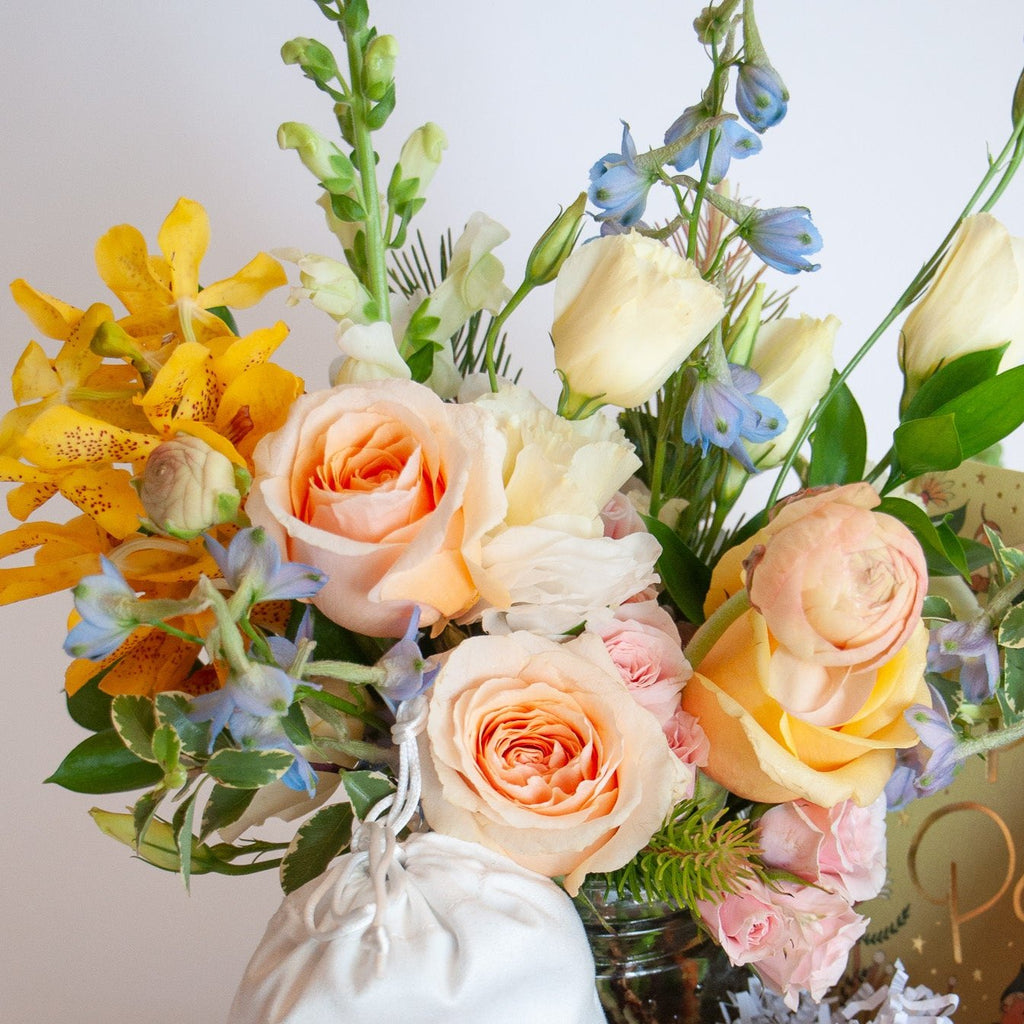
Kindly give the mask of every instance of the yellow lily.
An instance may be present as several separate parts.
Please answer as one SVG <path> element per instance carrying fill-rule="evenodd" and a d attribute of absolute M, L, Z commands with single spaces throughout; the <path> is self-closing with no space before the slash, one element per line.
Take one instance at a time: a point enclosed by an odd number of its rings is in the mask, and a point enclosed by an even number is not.
<path fill-rule="evenodd" d="M 130 315 L 119 323 L 132 336 L 174 334 L 186 341 L 204 340 L 230 334 L 227 324 L 209 310 L 218 307 L 246 308 L 255 304 L 269 291 L 286 283 L 286 276 L 279 262 L 262 252 L 232 276 L 199 289 L 199 266 L 209 244 L 210 228 L 205 209 L 195 201 L 181 197 L 163 223 L 157 238 L 162 257 L 150 256 L 141 232 L 127 224 L 109 230 L 96 245 L 96 262 L 100 276 L 124 304 Z"/>

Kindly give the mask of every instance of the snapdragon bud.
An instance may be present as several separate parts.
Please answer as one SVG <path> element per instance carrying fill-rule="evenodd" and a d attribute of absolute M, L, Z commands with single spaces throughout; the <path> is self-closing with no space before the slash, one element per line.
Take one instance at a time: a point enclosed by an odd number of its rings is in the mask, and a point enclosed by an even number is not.
<path fill-rule="evenodd" d="M 366 96 L 375 101 L 381 100 L 387 92 L 392 83 L 398 50 L 397 40 L 391 35 L 376 36 L 367 48 L 363 63 L 363 86 Z"/>
<path fill-rule="evenodd" d="M 401 181 L 406 182 L 416 179 L 417 184 L 413 195 L 404 197 L 406 201 L 424 198 L 427 189 L 440 164 L 443 152 L 447 147 L 447 138 L 445 132 L 435 123 L 429 122 L 412 131 L 401 149 L 398 164 L 401 170 Z"/>
<path fill-rule="evenodd" d="M 285 43 L 281 49 L 282 60 L 287 64 L 298 64 L 306 74 L 318 81 L 329 81 L 338 76 L 338 69 L 334 56 L 328 47 L 313 38 L 298 37 Z"/>
<path fill-rule="evenodd" d="M 238 467 L 226 456 L 199 438 L 188 435 L 180 435 L 158 445 L 149 456 L 138 490 L 148 518 L 147 524 L 163 533 L 184 539 L 193 538 L 213 526 L 231 521 L 236 517 L 247 482 L 247 473 Z"/>
<path fill-rule="evenodd" d="M 1013 124 L 1016 125 L 1024 115 L 1024 72 L 1023 70 L 1016 86 L 1013 99 L 1011 115 Z"/>
<path fill-rule="evenodd" d="M 554 280 L 563 264 L 572 251 L 579 236 L 583 221 L 587 199 L 587 193 L 580 193 L 576 201 L 558 215 L 545 231 L 534 247 L 528 259 L 525 274 L 527 280 L 535 285 L 542 285 Z"/>
<path fill-rule="evenodd" d="M 356 180 L 356 172 L 349 158 L 333 143 L 307 124 L 295 122 L 285 122 L 278 128 L 277 139 L 280 149 L 294 149 L 308 170 L 334 194 L 344 194 L 353 188 Z"/>
<path fill-rule="evenodd" d="M 720 46 L 727 38 L 732 28 L 732 16 L 740 0 L 726 0 L 722 3 L 717 5 L 710 5 L 702 10 L 693 23 L 699 41 L 705 46 L 714 45 Z"/>

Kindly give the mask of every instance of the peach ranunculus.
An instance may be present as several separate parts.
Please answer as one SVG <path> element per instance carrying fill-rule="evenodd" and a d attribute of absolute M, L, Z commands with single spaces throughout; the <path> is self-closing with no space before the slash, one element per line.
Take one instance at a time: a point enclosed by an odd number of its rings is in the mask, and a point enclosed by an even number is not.
<path fill-rule="evenodd" d="M 444 403 L 424 385 L 395 379 L 340 386 L 298 398 L 283 426 L 260 443 L 254 455 L 255 477 L 246 508 L 252 522 L 265 528 L 289 560 L 312 564 L 327 573 L 330 580 L 313 601 L 329 618 L 345 627 L 372 636 L 402 635 L 414 606 L 420 606 L 423 626 L 463 614 L 481 599 L 478 570 L 481 538 L 504 518 L 506 504 L 501 476 L 503 441 L 490 419 L 480 408 Z"/>
<path fill-rule="evenodd" d="M 924 675 L 928 631 L 920 621 L 909 641 L 881 667 L 859 674 L 858 684 L 869 682 L 868 695 L 847 719 L 827 725 L 814 724 L 788 710 L 772 693 L 771 666 L 774 642 L 763 616 L 749 608 L 730 624 L 702 660 L 682 692 L 682 708 L 695 715 L 711 741 L 706 773 L 737 795 L 758 802 L 777 803 L 801 797 L 827 808 L 848 798 L 863 806 L 877 798 L 894 768 L 896 749 L 914 747 L 917 736 L 903 715 L 912 704 L 932 704 Z"/>
<path fill-rule="evenodd" d="M 868 699 L 874 684 L 874 671 L 899 651 L 918 628 L 928 583 L 927 568 L 922 549 L 912 533 L 894 517 L 873 510 L 880 500 L 868 483 L 809 491 L 776 507 L 769 524 L 743 544 L 727 552 L 713 573 L 706 611 L 712 610 L 726 595 L 747 588 L 751 605 L 763 615 L 772 640 L 767 686 L 770 696 L 803 721 L 827 727 L 848 721 Z"/>
<path fill-rule="evenodd" d="M 562 645 L 527 632 L 469 638 L 449 653 L 431 692 L 426 734 L 422 744 L 424 815 L 431 829 L 499 851 L 521 865 L 551 877 L 563 876 L 566 890 L 574 895 L 587 873 L 612 871 L 628 862 L 661 826 L 685 783 L 683 766 L 670 749 L 656 718 L 633 701 L 598 637 L 585 634 Z"/>
<path fill-rule="evenodd" d="M 698 905 L 701 916 L 709 930 L 734 964 L 751 964 L 768 985 L 780 993 L 791 1010 L 797 1010 L 801 991 L 805 990 L 819 1003 L 844 973 L 850 950 L 866 929 L 867 919 L 856 913 L 842 896 L 813 887 L 781 882 L 773 887 L 751 880 L 738 892 L 728 894 L 717 904 L 703 902 Z"/>

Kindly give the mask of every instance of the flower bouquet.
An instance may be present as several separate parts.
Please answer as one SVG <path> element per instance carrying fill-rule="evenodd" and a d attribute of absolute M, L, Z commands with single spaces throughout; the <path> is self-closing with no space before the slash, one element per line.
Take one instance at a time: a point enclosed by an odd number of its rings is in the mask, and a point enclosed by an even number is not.
<path fill-rule="evenodd" d="M 644 153 L 625 126 L 617 149 L 591 163 L 588 189 L 556 215 L 510 279 L 493 251 L 508 233 L 482 213 L 434 245 L 413 234 L 446 141 L 433 122 L 412 131 L 391 165 L 376 152 L 395 108 L 395 39 L 376 30 L 364 2 L 317 3 L 341 44 L 297 37 L 281 53 L 329 99 L 337 137 L 289 120 L 277 137 L 312 173 L 337 255 L 280 249 L 211 282 L 201 268 L 211 227 L 200 203 L 178 199 L 150 245 L 135 227 L 115 226 L 96 245 L 98 273 L 120 305 L 72 306 L 19 278 L 13 297 L 54 349 L 30 342 L 12 375 L 15 404 L 0 426 L 9 511 L 25 523 L 4 534 L 3 555 L 33 560 L 3 569 L 4 602 L 73 589 L 65 686 L 70 717 L 88 731 L 49 779 L 75 792 L 131 794 L 93 819 L 143 860 L 183 876 L 277 871 L 287 896 L 238 993 L 232 1021 L 378 1017 L 399 983 L 416 993 L 423 1018 L 479 1020 L 560 1004 L 564 1018 L 594 1021 L 619 1012 L 608 991 L 599 1009 L 579 917 L 610 898 L 684 908 L 736 966 L 750 965 L 795 1010 L 801 990 L 824 999 L 867 921 L 854 908 L 883 884 L 885 809 L 945 788 L 964 759 L 1022 736 L 1022 554 L 992 531 L 972 540 L 914 496 L 915 480 L 991 450 L 1023 422 L 1021 245 L 989 214 L 1024 155 L 1021 87 L 1008 139 L 948 234 L 855 356 L 834 367 L 835 318 L 788 317 L 792 294 L 770 289 L 765 270 L 810 272 L 822 241 L 807 209 L 748 201 L 729 187 L 730 162 L 755 155 L 786 115 L 790 96 L 762 41 L 752 2 L 725 1 L 700 11 L 693 28 L 709 60 L 706 88 Z M 306 384 L 274 359 L 285 325 L 239 330 L 235 316 L 287 282 L 292 266 L 292 296 L 330 318 L 338 349 L 327 389 Z M 864 417 L 846 380 L 895 319 L 910 310 L 898 334 L 904 393 L 891 448 L 869 465 Z M 549 407 L 519 383 L 514 311 L 542 287 L 553 287 L 552 350 L 561 393 Z M 424 931 L 409 890 L 452 932 L 465 959 Z M 985 606 L 954 601 L 949 583 L 986 572 Z M 514 953 L 489 963 L 474 958 L 498 934 Z M 42 521 L 60 497 L 75 507 L 66 521 Z M 664 221 L 649 217 L 655 190 L 672 200 Z M 766 500 L 750 503 L 746 485 L 764 473 Z M 554 994 L 541 980 L 558 964 Z"/>

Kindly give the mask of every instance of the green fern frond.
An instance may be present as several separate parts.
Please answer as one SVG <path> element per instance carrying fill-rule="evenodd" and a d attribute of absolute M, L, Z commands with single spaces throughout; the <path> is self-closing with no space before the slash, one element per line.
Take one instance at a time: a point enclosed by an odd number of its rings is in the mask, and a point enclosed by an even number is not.
<path fill-rule="evenodd" d="M 759 847 L 753 824 L 746 820 L 723 820 L 724 812 L 710 813 L 706 805 L 690 801 L 680 807 L 629 864 L 605 876 L 609 889 L 617 891 L 619 895 L 655 902 L 670 902 L 695 911 L 698 901 L 718 901 L 725 894 L 737 891 L 745 881 L 757 879 L 771 885 L 770 877 L 759 857 Z"/>

